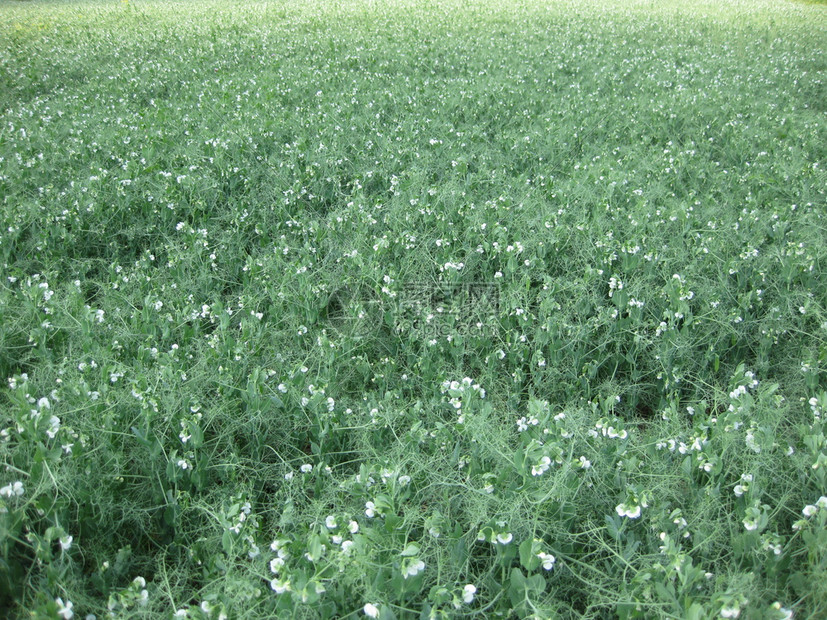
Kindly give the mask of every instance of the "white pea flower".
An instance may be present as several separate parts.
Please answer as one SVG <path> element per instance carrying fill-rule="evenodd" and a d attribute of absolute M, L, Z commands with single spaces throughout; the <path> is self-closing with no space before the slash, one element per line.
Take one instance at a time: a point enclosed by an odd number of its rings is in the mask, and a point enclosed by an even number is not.
<path fill-rule="evenodd" d="M 630 506 L 624 503 L 623 503 L 616 506 L 616 511 L 620 517 L 625 516 L 629 518 L 634 519 L 640 517 L 641 513 L 641 505 L 634 505 Z"/>
<path fill-rule="evenodd" d="M 59 597 L 54 600 L 58 607 L 57 614 L 65 620 L 69 620 L 74 617 L 74 612 L 72 610 L 73 606 L 72 602 L 67 600 L 64 604 L 63 599 Z"/>
<path fill-rule="evenodd" d="M 477 589 L 473 584 L 466 584 L 463 589 L 463 594 L 462 596 L 463 600 L 466 604 L 470 604 L 474 600 Z"/>
<path fill-rule="evenodd" d="M 0 496 L 10 498 L 14 496 L 18 497 L 23 495 L 25 491 L 23 483 L 20 481 L 16 481 L 13 483 L 0 488 Z"/>
<path fill-rule="evenodd" d="M 402 574 L 404 579 L 415 576 L 424 570 L 425 566 L 424 562 L 420 559 L 417 558 L 407 563 L 403 568 Z"/>
<path fill-rule="evenodd" d="M 284 567 L 285 563 L 284 559 L 280 558 L 281 557 L 272 558 L 269 564 L 270 569 L 273 574 L 278 574 L 283 567 Z"/>
<path fill-rule="evenodd" d="M 501 533 L 497 534 L 496 538 L 497 542 L 503 545 L 509 544 L 513 539 L 513 534 L 509 532 L 510 533 Z"/>
<path fill-rule="evenodd" d="M 56 436 L 59 431 L 60 427 L 60 419 L 56 416 L 51 416 L 49 422 L 49 427 L 46 431 L 47 436 L 52 440 Z"/>
<path fill-rule="evenodd" d="M 783 607 L 780 602 L 777 601 L 771 605 L 771 608 L 777 612 L 778 612 L 779 616 L 778 615 L 779 620 L 792 620 L 793 616 L 793 610 Z"/>
<path fill-rule="evenodd" d="M 556 557 L 554 555 L 543 552 L 537 553 L 537 557 L 541 560 L 544 570 L 551 571 L 556 561 Z"/>
<path fill-rule="evenodd" d="M 379 610 L 374 604 L 368 603 L 363 606 L 363 613 L 367 616 L 371 618 L 379 618 Z"/>
<path fill-rule="evenodd" d="M 538 464 L 532 466 L 531 470 L 532 476 L 539 476 L 546 472 L 549 469 L 551 461 L 550 457 L 546 456 L 542 456 Z"/>

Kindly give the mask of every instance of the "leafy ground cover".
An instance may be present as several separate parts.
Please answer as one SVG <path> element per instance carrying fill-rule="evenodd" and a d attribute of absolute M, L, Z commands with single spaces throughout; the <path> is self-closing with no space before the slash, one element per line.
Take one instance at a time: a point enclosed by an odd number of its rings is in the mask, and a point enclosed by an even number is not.
<path fill-rule="evenodd" d="M 523 1 L 127 2 L 3 2 L 0 6 L 0 376 L 0 606 L 13 616 L 248 618 L 294 617 L 785 618 L 827 615 L 827 320 L 826 121 L 827 16 L 824 5 L 784 2 L 559 2 Z"/>

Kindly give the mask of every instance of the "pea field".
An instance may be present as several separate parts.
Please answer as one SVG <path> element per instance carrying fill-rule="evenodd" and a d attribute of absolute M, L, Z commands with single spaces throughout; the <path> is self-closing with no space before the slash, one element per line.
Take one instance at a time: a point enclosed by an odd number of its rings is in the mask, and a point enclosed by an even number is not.
<path fill-rule="evenodd" d="M 748 0 L 0 0 L 0 617 L 41 619 L 179 618 L 227 620 L 261 618 L 803 619 L 827 617 L 827 8 L 825 2 Z"/>

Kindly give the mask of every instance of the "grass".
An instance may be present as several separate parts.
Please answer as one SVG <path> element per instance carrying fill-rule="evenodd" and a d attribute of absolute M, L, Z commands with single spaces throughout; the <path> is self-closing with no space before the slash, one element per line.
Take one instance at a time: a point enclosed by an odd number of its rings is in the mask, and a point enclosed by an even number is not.
<path fill-rule="evenodd" d="M 0 448 L 0 605 L 14 617 L 520 617 L 602 618 L 819 617 L 827 613 L 827 446 L 822 419 L 827 406 L 825 95 L 827 16 L 819 5 L 787 2 L 369 2 L 126 2 L 0 2 L 0 263 L 0 372 L 3 376 Z"/>

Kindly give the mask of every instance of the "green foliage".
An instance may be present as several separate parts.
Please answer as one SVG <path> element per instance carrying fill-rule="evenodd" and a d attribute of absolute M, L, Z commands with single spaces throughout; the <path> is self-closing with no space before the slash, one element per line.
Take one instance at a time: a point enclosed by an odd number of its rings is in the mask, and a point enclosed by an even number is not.
<path fill-rule="evenodd" d="M 827 438 L 827 324 L 823 44 L 827 26 L 822 9 L 789 3 L 632 5 L 624 2 L 386 2 L 188 3 L 5 3 L 0 14 L 0 265 L 0 461 L 0 608 L 37 617 L 335 618 L 572 617 L 599 618 L 821 617 L 827 614 Z"/>

